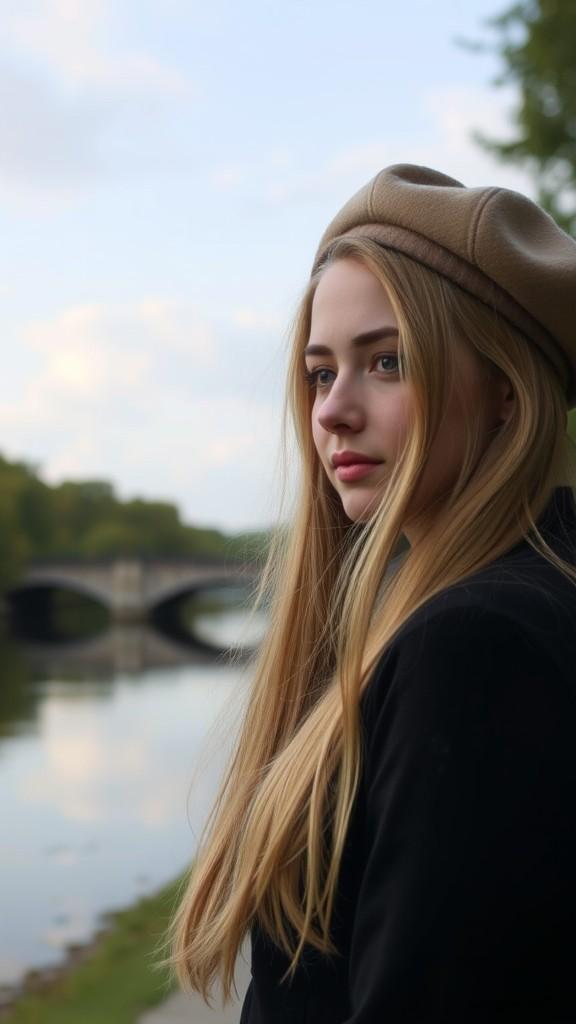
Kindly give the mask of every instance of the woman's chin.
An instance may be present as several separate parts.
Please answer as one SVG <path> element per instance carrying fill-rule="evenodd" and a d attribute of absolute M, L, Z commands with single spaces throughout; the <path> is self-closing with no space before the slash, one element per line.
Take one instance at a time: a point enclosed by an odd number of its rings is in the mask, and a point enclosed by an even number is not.
<path fill-rule="evenodd" d="M 365 493 L 356 492 L 342 495 L 340 495 L 343 509 L 348 518 L 353 522 L 364 522 L 369 519 L 376 505 L 374 493 Z"/>

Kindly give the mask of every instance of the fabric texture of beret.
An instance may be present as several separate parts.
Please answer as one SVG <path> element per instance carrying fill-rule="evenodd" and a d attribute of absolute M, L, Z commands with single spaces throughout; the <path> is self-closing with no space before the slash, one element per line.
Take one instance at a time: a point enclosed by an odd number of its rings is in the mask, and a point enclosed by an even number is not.
<path fill-rule="evenodd" d="M 576 241 L 566 234 L 540 206 L 518 192 L 498 187 L 468 187 L 446 175 L 421 165 L 397 164 L 383 169 L 347 201 L 323 233 L 311 271 L 316 271 L 332 242 L 340 236 L 366 236 L 386 247 L 398 250 L 439 272 L 501 314 L 539 348 L 554 365 L 564 385 L 569 409 L 576 407 Z"/>

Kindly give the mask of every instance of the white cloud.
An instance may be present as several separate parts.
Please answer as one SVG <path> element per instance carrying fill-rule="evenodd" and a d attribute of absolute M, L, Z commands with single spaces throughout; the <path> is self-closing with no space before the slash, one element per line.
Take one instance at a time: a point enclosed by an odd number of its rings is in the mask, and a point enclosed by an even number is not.
<path fill-rule="evenodd" d="M 124 95 L 131 93 L 161 95 L 175 95 L 187 90 L 188 84 L 183 73 L 164 65 L 149 54 L 120 49 L 116 52 L 109 46 L 112 5 L 102 0 L 34 0 L 23 8 L 19 7 L 3 15 L 3 31 L 10 50 L 35 59 L 68 87 L 95 88 L 109 90 Z"/>
<path fill-rule="evenodd" d="M 30 372 L 18 382 L 0 379 L 0 433 L 5 454 L 20 457 L 22 452 L 41 467 L 43 477 L 52 484 L 64 479 L 110 479 L 124 498 L 135 494 L 179 502 L 186 517 L 193 522 L 212 523 L 231 529 L 244 528 L 256 515 L 260 521 L 267 521 L 280 419 L 279 378 L 268 334 L 277 327 L 276 315 L 249 307 L 211 323 L 194 308 L 159 297 L 148 297 L 130 305 L 87 305 L 68 308 L 51 318 L 26 323 L 18 333 L 16 349 L 25 349 L 32 361 Z"/>
<path fill-rule="evenodd" d="M 231 315 L 231 322 L 237 326 L 245 329 L 266 332 L 272 332 L 279 334 L 285 329 L 286 325 L 285 318 L 278 313 L 270 313 L 258 309 L 246 307 L 242 307 L 233 311 Z"/>
<path fill-rule="evenodd" d="M 212 186 L 218 190 L 225 191 L 236 189 L 246 181 L 247 177 L 247 168 L 243 165 L 231 163 L 214 169 L 209 173 L 209 179 Z"/>
<path fill-rule="evenodd" d="M 507 140 L 515 133 L 511 123 L 511 111 L 516 101 L 516 92 L 511 89 L 499 89 L 496 95 L 494 89 L 481 89 L 455 84 L 429 90 L 422 101 L 431 121 L 438 133 L 436 145 L 427 149 L 426 161 L 460 179 L 468 186 L 496 184 L 530 194 L 534 192 L 532 180 L 527 171 L 499 161 L 473 141 L 472 133 L 477 130 L 489 137 L 499 140 Z"/>
<path fill-rule="evenodd" d="M 92 181 L 105 172 L 105 163 L 99 147 L 99 136 L 108 116 L 103 108 L 91 102 L 80 103 L 76 97 L 59 97 L 51 85 L 34 73 L 11 67 L 0 57 L 0 92 L 4 98 L 0 108 L 0 181 L 10 197 L 28 193 L 31 185 L 42 194 L 57 191 L 65 195 L 67 190 L 80 181 Z"/>
<path fill-rule="evenodd" d="M 70 437 L 65 443 L 51 443 L 52 454 L 44 461 L 43 476 L 48 482 L 58 483 L 64 479 L 101 478 L 109 475 L 103 473 L 102 445 L 101 440 L 94 434 L 83 432 Z"/>
<path fill-rule="evenodd" d="M 63 402 L 85 408 L 87 402 L 97 403 L 101 399 L 126 398 L 127 392 L 145 387 L 153 387 L 158 364 L 174 355 L 193 361 L 194 367 L 214 365 L 218 344 L 212 329 L 190 309 L 158 299 L 147 299 L 131 306 L 108 306 L 89 305 L 70 307 L 51 319 L 27 323 L 21 329 L 19 343 L 38 354 L 40 363 L 38 376 L 29 382 L 25 393 L 17 404 L 22 415 L 39 414 L 60 416 Z"/>
<path fill-rule="evenodd" d="M 348 197 L 386 165 L 408 162 L 431 166 L 462 180 L 468 186 L 495 183 L 533 194 L 532 180 L 527 172 L 513 166 L 501 164 L 472 139 L 473 130 L 479 130 L 492 137 L 505 138 L 510 134 L 509 111 L 515 100 L 513 89 L 499 89 L 497 96 L 494 89 L 466 86 L 456 83 L 426 90 L 420 99 L 427 127 L 422 132 L 411 131 L 408 124 L 405 132 L 336 149 L 310 171 L 308 156 L 293 151 L 281 162 L 264 159 L 248 170 L 238 163 L 223 168 L 211 178 L 214 186 L 256 197 L 260 203 L 273 207 L 295 206 L 313 201 L 319 206 Z"/>
<path fill-rule="evenodd" d="M 93 306 L 71 308 L 52 320 L 27 325 L 22 331 L 22 342 L 44 356 L 44 365 L 41 375 L 31 388 L 31 395 L 37 404 L 63 401 L 84 402 L 88 399 L 112 392 L 128 377 L 137 385 L 141 383 L 151 368 L 152 355 L 150 351 L 133 350 L 123 347 L 123 341 L 117 328 L 111 330 L 100 308 Z"/>
<path fill-rule="evenodd" d="M 208 324 L 190 307 L 159 298 L 147 298 L 131 305 L 102 305 L 92 304 L 70 307 L 52 319 L 32 322 L 24 326 L 22 333 L 23 341 L 38 350 L 50 353 L 57 346 L 79 343 L 108 347 L 114 352 L 118 352 L 118 346 L 147 351 L 161 348 L 165 351 L 185 351 L 208 362 L 212 362 L 216 340 Z"/>
<path fill-rule="evenodd" d="M 213 168 L 209 173 L 209 180 L 212 186 L 217 190 L 225 192 L 248 188 L 254 183 L 270 176 L 281 174 L 289 176 L 297 170 L 297 152 L 291 147 L 276 147 L 268 151 L 259 153 L 257 159 L 231 159 Z"/>
<path fill-rule="evenodd" d="M 32 198 L 35 211 L 77 197 L 78 189 L 97 182 L 107 184 L 129 175 L 138 179 L 151 173 L 152 163 L 147 146 L 151 135 L 161 135 L 167 111 L 173 114 L 178 104 L 197 97 L 197 92 L 186 73 L 161 61 L 149 52 L 126 45 L 114 20 L 114 7 L 103 0 L 31 0 L 2 11 L 2 37 L 0 45 L 0 178 L 4 198 L 12 204 L 24 199 L 27 211 Z M 174 165 L 165 146 L 156 157 L 173 175 Z M 146 127 L 144 134 L 139 133 L 138 126 Z"/>
<path fill-rule="evenodd" d="M 147 332 L 149 338 L 161 341 L 163 352 L 167 348 L 173 352 L 181 352 L 193 355 L 205 365 L 214 365 L 216 349 L 218 345 L 214 331 L 193 309 L 183 304 L 178 304 L 159 298 L 147 298 L 136 305 L 133 311 L 138 321 Z"/>
<path fill-rule="evenodd" d="M 273 206 L 291 204 L 317 198 L 323 198 L 332 191 L 337 191 L 342 185 L 357 181 L 359 186 L 380 167 L 389 162 L 389 149 L 385 143 L 369 142 L 339 150 L 328 156 L 324 164 L 316 171 L 311 173 L 308 169 L 304 172 L 297 170 L 268 181 L 264 188 L 264 198 L 266 203 Z"/>
<path fill-rule="evenodd" d="M 276 149 L 260 155 L 258 161 L 231 161 L 212 170 L 209 181 L 216 190 L 233 193 L 249 194 L 267 206 L 278 207 L 324 197 L 327 191 L 336 190 L 343 183 L 358 179 L 359 185 L 363 177 L 374 173 L 374 169 L 388 162 L 389 147 L 386 143 L 370 141 L 333 152 L 320 162 L 316 170 L 310 171 L 308 154 L 300 152 L 295 148 L 280 150 Z"/>
<path fill-rule="evenodd" d="M 44 440 L 52 430 L 61 435 L 67 447 L 63 464 L 73 467 L 75 451 L 79 466 L 85 464 L 86 456 L 96 452 L 96 437 L 105 436 L 113 423 L 124 424 L 136 413 L 138 419 L 148 415 L 149 407 L 157 401 L 155 393 L 164 376 L 171 380 L 170 391 L 176 394 L 184 382 L 184 368 L 188 379 L 213 372 L 219 356 L 219 342 L 213 329 L 191 308 L 163 300 L 149 298 L 139 303 L 121 306 L 88 305 L 71 307 L 49 319 L 29 322 L 22 326 L 16 340 L 16 350 L 24 348 L 35 357 L 36 372 L 29 375 L 16 395 L 11 384 L 0 384 L 0 421 L 5 438 L 15 438 L 21 430 L 36 432 Z M 64 430 L 64 422 L 74 422 L 74 430 Z M 135 431 L 141 438 L 142 428 L 134 424 Z"/>

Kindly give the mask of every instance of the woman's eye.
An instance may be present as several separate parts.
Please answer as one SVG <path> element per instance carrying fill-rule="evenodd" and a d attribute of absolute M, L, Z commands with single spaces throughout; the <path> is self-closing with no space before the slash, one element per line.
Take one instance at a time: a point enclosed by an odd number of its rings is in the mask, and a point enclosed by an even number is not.
<path fill-rule="evenodd" d="M 325 387 L 331 382 L 326 379 L 325 375 L 329 375 L 334 372 L 326 368 L 319 368 L 311 371 L 304 369 L 304 375 L 306 380 L 311 388 L 315 387 L 320 388 Z"/>
<path fill-rule="evenodd" d="M 383 373 L 393 373 L 398 371 L 399 356 L 395 354 L 382 354 L 376 357 L 376 365 Z M 377 364 L 388 363 L 390 360 L 397 365 L 391 367 L 390 365 L 382 366 Z"/>

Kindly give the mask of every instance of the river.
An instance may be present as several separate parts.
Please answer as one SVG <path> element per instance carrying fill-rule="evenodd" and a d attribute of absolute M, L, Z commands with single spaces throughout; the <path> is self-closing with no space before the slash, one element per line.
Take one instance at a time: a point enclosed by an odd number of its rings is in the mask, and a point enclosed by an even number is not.
<path fill-rule="evenodd" d="M 2 810 L 2 839 L 0 843 L 0 987 L 16 986 L 30 968 L 52 966 L 64 960 L 68 945 L 87 942 L 99 926 L 103 913 L 125 907 L 178 876 L 192 857 L 241 714 L 250 672 L 246 662 L 234 664 L 208 650 L 179 646 L 145 628 L 125 627 L 86 641 L 59 646 L 5 643 L 0 650 L 0 806 Z M 196 618 L 195 635 L 220 646 L 237 642 L 256 642 L 264 627 L 262 617 L 241 634 L 245 618 L 241 610 L 226 609 Z"/>

